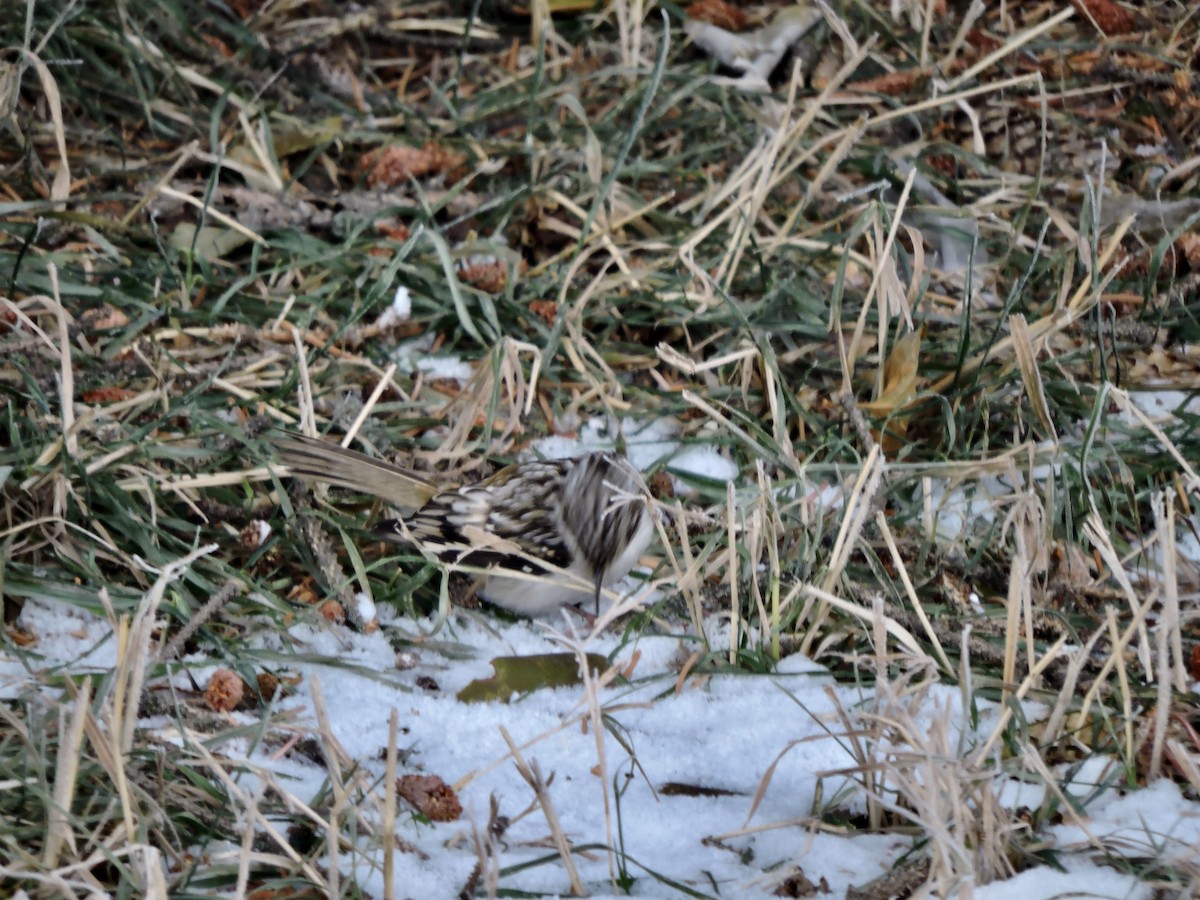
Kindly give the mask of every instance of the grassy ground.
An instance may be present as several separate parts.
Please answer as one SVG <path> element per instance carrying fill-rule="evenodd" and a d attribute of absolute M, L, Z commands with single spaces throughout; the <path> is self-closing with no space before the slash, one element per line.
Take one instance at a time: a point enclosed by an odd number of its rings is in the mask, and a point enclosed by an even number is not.
<path fill-rule="evenodd" d="M 866 732 L 882 742 L 904 697 L 932 678 L 963 684 L 979 698 L 1040 700 L 1051 713 L 1031 726 L 1016 706 L 992 741 L 1046 769 L 1096 753 L 1117 757 L 1127 786 L 1165 775 L 1197 797 L 1197 567 L 1173 551 L 1197 524 L 1196 387 L 1200 361 L 1199 17 L 1181 1 L 1130 14 L 1110 3 L 998 5 L 973 21 L 966 3 L 837 3 L 771 72 L 768 93 L 744 92 L 719 80 L 734 75 L 684 40 L 681 9 L 619 0 L 599 14 L 527 15 L 507 4 L 423 3 L 348 12 L 341 4 L 31 3 L 0 25 L 0 541 L 6 622 L 32 597 L 88 608 L 129 630 L 118 670 L 98 684 L 45 675 L 66 702 L 8 701 L 0 710 L 0 810 L 13 827 L 0 840 L 0 865 L 32 896 L 55 896 L 65 872 L 127 893 L 152 866 L 125 853 L 134 844 L 158 846 L 180 895 L 230 887 L 238 873 L 199 864 L 192 850 L 235 835 L 229 785 L 133 726 L 170 658 L 192 652 L 224 659 L 251 683 L 281 663 L 249 647 L 255 632 L 328 613 L 358 589 L 418 613 L 436 607 L 441 580 L 416 553 L 380 548 L 364 535 L 364 506 L 317 507 L 270 476 L 261 430 L 314 415 L 320 432 L 357 429 L 369 448 L 453 479 L 476 478 L 527 450 L 532 440 L 602 416 L 614 426 L 671 417 L 685 442 L 719 446 L 743 473 L 736 490 L 695 479 L 686 499 L 659 492 L 669 515 L 658 567 L 662 619 L 726 616 L 740 627 L 733 652 L 703 654 L 696 667 L 768 670 L 778 655 L 803 650 L 845 677 L 887 686 Z M 965 820 L 955 839 L 982 851 L 981 872 L 1036 859 L 1043 812 L 988 844 Z M 477 366 L 466 384 L 392 361 L 399 343 L 425 339 L 417 355 L 452 354 Z M 296 881 L 319 885 L 320 844 L 280 863 Z M 935 838 L 919 844 L 934 877 L 952 878 L 955 855 Z M 1146 869 L 1166 889 L 1187 890 L 1200 871 Z M 37 635 L 10 625 L 3 653 L 37 653 Z M 1151 421 L 1130 399 L 1152 387 L 1168 406 Z M 887 830 L 905 819 L 879 805 L 856 827 Z M 401 285 L 412 294 L 410 318 L 380 318 Z M 814 499 L 823 485 L 855 488 L 833 509 Z M 953 770 L 970 785 L 983 750 Z M 915 777 L 908 806 L 936 787 Z M 954 488 L 978 489 L 976 504 L 949 497 Z"/>

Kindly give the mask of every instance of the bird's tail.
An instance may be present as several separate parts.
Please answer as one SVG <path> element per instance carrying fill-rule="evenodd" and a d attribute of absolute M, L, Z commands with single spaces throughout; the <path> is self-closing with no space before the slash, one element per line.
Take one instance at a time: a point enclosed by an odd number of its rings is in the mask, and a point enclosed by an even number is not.
<path fill-rule="evenodd" d="M 424 506 L 439 490 L 435 485 L 396 465 L 375 459 L 332 443 L 289 432 L 273 432 L 265 436 L 275 449 L 280 462 L 286 465 L 292 475 L 335 485 L 377 497 L 401 509 L 406 515 Z"/>

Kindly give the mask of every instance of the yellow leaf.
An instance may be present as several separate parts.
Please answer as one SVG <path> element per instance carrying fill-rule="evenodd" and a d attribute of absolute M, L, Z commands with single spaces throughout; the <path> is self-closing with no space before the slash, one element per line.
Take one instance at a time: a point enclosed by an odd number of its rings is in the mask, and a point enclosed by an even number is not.
<path fill-rule="evenodd" d="M 492 665 L 495 673 L 491 678 L 475 680 L 461 690 L 456 697 L 463 702 L 507 702 L 511 696 L 525 694 L 538 689 L 575 685 L 580 683 L 578 658 L 572 653 L 558 653 L 526 656 L 505 656 L 493 658 Z M 589 667 L 596 671 L 603 671 L 608 667 L 605 658 L 595 654 L 587 654 Z"/>
<path fill-rule="evenodd" d="M 918 378 L 922 331 L 915 331 L 909 333 L 896 342 L 885 364 L 882 391 L 877 399 L 869 403 L 863 404 L 863 408 L 874 414 L 886 416 L 906 406 L 916 395 Z"/>

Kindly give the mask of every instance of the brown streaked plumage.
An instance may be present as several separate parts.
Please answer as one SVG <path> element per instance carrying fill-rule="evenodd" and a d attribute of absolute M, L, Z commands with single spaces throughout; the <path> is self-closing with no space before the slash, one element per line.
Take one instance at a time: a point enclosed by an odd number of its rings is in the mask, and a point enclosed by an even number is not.
<path fill-rule="evenodd" d="M 625 576 L 647 547 L 653 534 L 648 492 L 640 472 L 619 454 L 598 452 L 573 458 L 517 463 L 478 483 L 445 490 L 401 468 L 324 441 L 287 434 L 268 436 L 291 473 L 376 496 L 400 508 L 403 518 L 381 524 L 379 534 L 389 539 L 406 542 L 413 539 L 444 562 L 491 569 L 481 593 L 489 601 L 523 615 L 535 617 L 554 613 L 560 607 L 594 597 L 598 604 L 600 590 Z"/>

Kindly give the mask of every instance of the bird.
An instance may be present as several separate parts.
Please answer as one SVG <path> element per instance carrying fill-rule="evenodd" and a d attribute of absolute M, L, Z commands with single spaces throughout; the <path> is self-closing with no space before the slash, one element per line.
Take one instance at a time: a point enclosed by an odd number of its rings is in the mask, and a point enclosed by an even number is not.
<path fill-rule="evenodd" d="M 418 544 L 444 563 L 487 569 L 480 595 L 492 604 L 529 618 L 544 618 L 593 598 L 598 616 L 601 590 L 624 578 L 646 550 L 655 530 L 650 494 L 639 470 L 621 453 L 599 451 L 568 458 L 524 461 L 503 468 L 481 482 L 444 488 L 401 467 L 325 441 L 289 432 L 272 432 L 266 437 L 292 475 L 347 488 L 379 498 L 401 510 L 401 518 L 381 522 L 374 533 L 383 540 Z"/>

